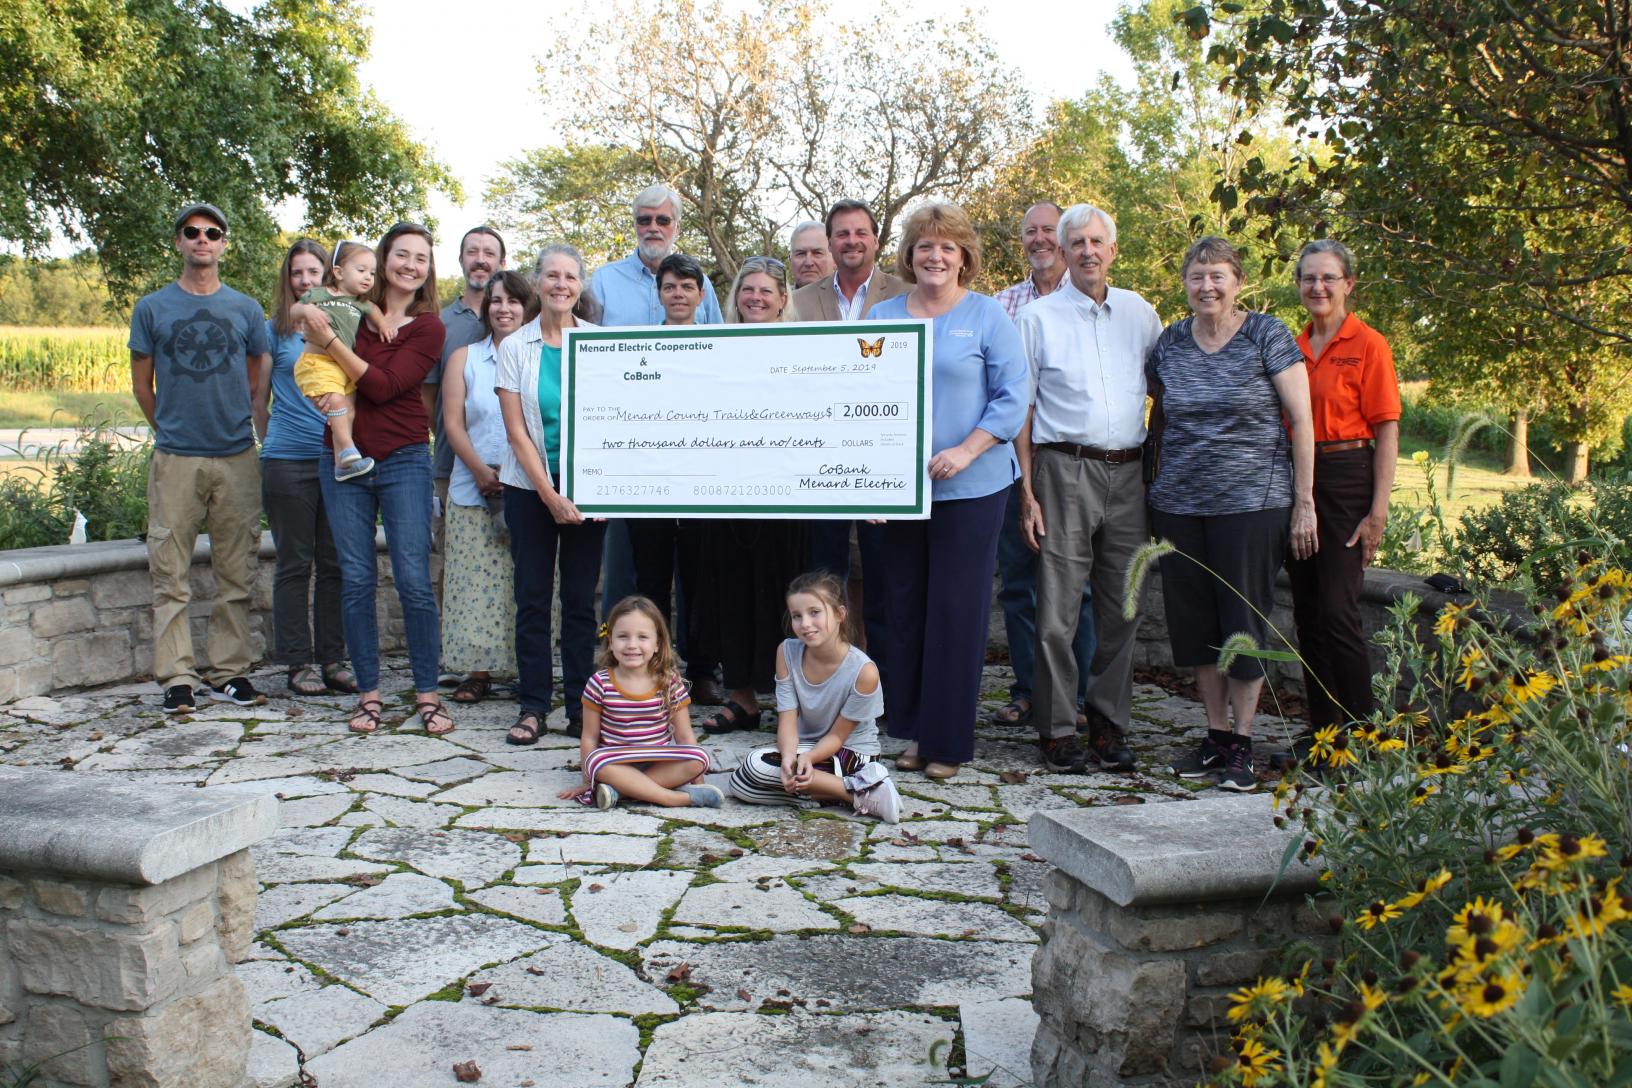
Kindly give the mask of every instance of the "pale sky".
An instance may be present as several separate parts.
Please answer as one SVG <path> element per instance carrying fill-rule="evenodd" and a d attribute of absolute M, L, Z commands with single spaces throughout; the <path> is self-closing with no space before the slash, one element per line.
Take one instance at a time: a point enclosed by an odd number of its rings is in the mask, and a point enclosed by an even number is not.
<path fill-rule="evenodd" d="M 531 148 L 555 144 L 560 135 L 538 96 L 536 62 L 554 27 L 571 18 L 585 0 L 538 4 L 515 0 L 380 0 L 374 5 L 372 54 L 360 77 L 462 180 L 467 200 L 461 207 L 438 196 L 432 209 L 439 223 L 438 272 L 446 276 L 452 268 L 460 234 L 487 218 L 480 197 L 495 164 Z M 1021 70 L 1038 109 L 1053 99 L 1078 97 L 1091 87 L 1102 70 L 1125 78 L 1131 69 L 1107 31 L 1121 0 L 1080 0 L 1072 5 L 1048 0 L 1011 6 L 996 0 L 997 15 L 976 6 L 977 17 L 1007 63 Z M 962 10 L 956 1 L 902 0 L 893 9 L 911 19 Z M 841 21 L 876 10 L 876 0 L 830 0 L 835 18 Z"/>

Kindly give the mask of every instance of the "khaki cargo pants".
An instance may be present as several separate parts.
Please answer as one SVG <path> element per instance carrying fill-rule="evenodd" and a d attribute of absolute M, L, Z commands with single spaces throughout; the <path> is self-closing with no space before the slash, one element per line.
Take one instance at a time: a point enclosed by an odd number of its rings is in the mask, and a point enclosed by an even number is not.
<path fill-rule="evenodd" d="M 217 686 L 248 671 L 252 661 L 249 621 L 250 596 L 260 535 L 260 476 L 257 450 L 254 446 L 229 457 L 193 457 L 154 451 L 149 475 L 147 548 L 154 595 L 154 674 L 162 688 L 180 684 L 200 686 L 189 621 L 191 560 L 200 529 L 210 536 L 216 592 L 209 619 L 207 646 L 210 682 Z"/>

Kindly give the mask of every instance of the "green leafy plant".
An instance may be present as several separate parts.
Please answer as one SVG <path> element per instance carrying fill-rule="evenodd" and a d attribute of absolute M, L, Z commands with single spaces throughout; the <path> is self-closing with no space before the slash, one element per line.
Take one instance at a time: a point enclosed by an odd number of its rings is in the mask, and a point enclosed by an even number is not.
<path fill-rule="evenodd" d="M 77 453 L 67 454 L 61 446 L 45 453 L 43 468 L 15 473 L 0 480 L 0 550 L 68 543 L 76 511 L 85 517 L 87 540 L 113 540 L 134 538 L 145 530 L 147 515 L 147 483 L 151 442 L 133 443 L 107 424 L 99 423 L 82 428 L 76 441 Z"/>
<path fill-rule="evenodd" d="M 1566 577 L 1553 594 L 1532 597 L 1528 625 L 1484 597 L 1444 607 L 1428 626 L 1418 615 L 1420 600 L 1399 601 L 1380 638 L 1389 667 L 1378 683 L 1408 691 L 1400 710 L 1316 732 L 1308 761 L 1276 787 L 1274 822 L 1304 829 L 1288 849 L 1324 864 L 1322 912 L 1329 916 L 1336 947 L 1318 952 L 1306 944 L 1287 949 L 1284 970 L 1232 994 L 1233 1060 L 1212 1082 L 1332 1088 L 1366 1085 L 1594 1086 L 1632 1084 L 1632 888 L 1632 776 L 1629 772 L 1632 696 L 1632 579 L 1607 545 L 1569 549 Z"/>

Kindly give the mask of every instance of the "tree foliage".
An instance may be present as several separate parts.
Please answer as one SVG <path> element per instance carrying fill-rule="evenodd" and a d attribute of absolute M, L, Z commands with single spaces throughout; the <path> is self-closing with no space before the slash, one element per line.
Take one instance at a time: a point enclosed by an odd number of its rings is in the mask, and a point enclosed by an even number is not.
<path fill-rule="evenodd" d="M 1233 86 L 1251 105 L 1278 108 L 1309 142 L 1286 170 L 1263 170 L 1247 180 L 1251 204 L 1275 223 L 1343 234 L 1424 332 L 1429 370 L 1448 388 L 1495 387 L 1510 407 L 1545 407 L 1559 429 L 1577 444 L 1568 475 L 1585 476 L 1585 444 L 1605 437 L 1632 403 L 1632 170 L 1632 14 L 1623 0 L 1557 0 L 1547 3 L 1393 0 L 1330 4 L 1315 0 L 1259 0 L 1250 12 L 1229 1 L 1211 13 L 1235 29 L 1237 46 L 1214 48 L 1214 58 L 1230 66 Z M 1188 16 L 1204 28 L 1210 13 L 1197 7 Z"/>
<path fill-rule="evenodd" d="M 1107 210 L 1117 221 L 1119 254 L 1111 275 L 1114 283 L 1141 292 L 1169 320 L 1187 311 L 1178 269 L 1189 242 L 1204 234 L 1224 235 L 1244 248 L 1248 277 L 1242 298 L 1246 304 L 1275 311 L 1291 322 L 1298 320 L 1295 294 L 1276 260 L 1300 242 L 1295 235 L 1266 231 L 1267 220 L 1239 205 L 1235 190 L 1242 175 L 1291 160 L 1287 139 L 1218 87 L 1226 73 L 1179 19 L 1176 0 L 1148 0 L 1139 7 L 1125 7 L 1113 23 L 1113 36 L 1133 62 L 1134 84 L 1126 87 L 1106 76 L 1080 99 L 1054 104 L 1041 134 L 1003 168 L 975 205 L 991 267 L 985 285 L 992 290 L 1024 278 L 1029 273 L 1017 231 L 1026 206 L 1045 199 L 1063 206 L 1086 201 Z"/>
<path fill-rule="evenodd" d="M 227 277 L 258 285 L 277 258 L 273 208 L 288 199 L 303 201 L 310 229 L 327 234 L 377 233 L 395 219 L 422 215 L 431 188 L 457 193 L 453 178 L 357 80 L 354 71 L 370 45 L 361 7 L 352 0 L 265 0 L 246 18 L 211 0 L 10 0 L 0 8 L 0 237 L 37 254 L 60 238 L 96 246 L 114 296 L 121 301 L 174 274 L 170 217 L 189 200 L 207 200 L 220 206 L 231 221 L 233 242 L 224 261 Z"/>
<path fill-rule="evenodd" d="M 1003 65 L 972 20 L 905 23 L 881 13 L 858 25 L 838 25 L 821 0 L 773 0 L 750 14 L 733 10 L 718 0 L 639 0 L 593 11 L 547 51 L 540 64 L 544 99 L 567 116 L 570 141 L 565 149 L 536 151 L 503 166 L 488 195 L 512 226 L 575 239 L 588 253 L 628 252 L 626 200 L 654 179 L 674 186 L 684 198 L 688 250 L 710 257 L 729 278 L 743 257 L 782 249 L 785 228 L 798 218 L 820 218 L 830 203 L 845 196 L 867 200 L 879 215 L 883 239 L 906 207 L 927 197 L 960 198 L 970 194 L 1026 131 L 1029 106 L 1019 74 Z M 571 219 L 545 193 L 588 215 Z"/>
<path fill-rule="evenodd" d="M 0 325 L 79 327 L 122 323 L 125 315 L 114 307 L 95 254 L 86 250 L 67 259 L 30 260 L 0 254 Z"/>

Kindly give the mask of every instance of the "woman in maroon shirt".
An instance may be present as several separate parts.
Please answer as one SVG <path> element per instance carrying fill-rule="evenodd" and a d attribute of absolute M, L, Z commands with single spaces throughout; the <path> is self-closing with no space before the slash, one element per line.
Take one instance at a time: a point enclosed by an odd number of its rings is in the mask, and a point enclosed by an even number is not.
<path fill-rule="evenodd" d="M 429 734 L 440 735 L 455 727 L 437 692 L 440 639 L 439 617 L 430 578 L 432 473 L 427 437 L 430 428 L 419 390 L 426 375 L 439 359 L 445 331 L 438 315 L 432 237 L 423 226 L 400 222 L 383 237 L 376 253 L 380 273 L 368 298 L 380 311 L 388 336 L 382 337 L 368 321 L 360 327 L 354 353 L 335 339 L 325 322 L 308 325 L 307 340 L 334 358 L 357 383 L 354 437 L 358 449 L 376 461 L 373 472 L 341 482 L 333 478 L 333 445 L 323 451 L 319 472 L 342 573 L 342 622 L 360 693 L 349 727 L 353 732 L 372 733 L 380 726 L 383 709 L 379 688 L 379 644 L 376 611 L 375 523 L 383 522 L 404 623 L 416 693 L 414 711 Z"/>

